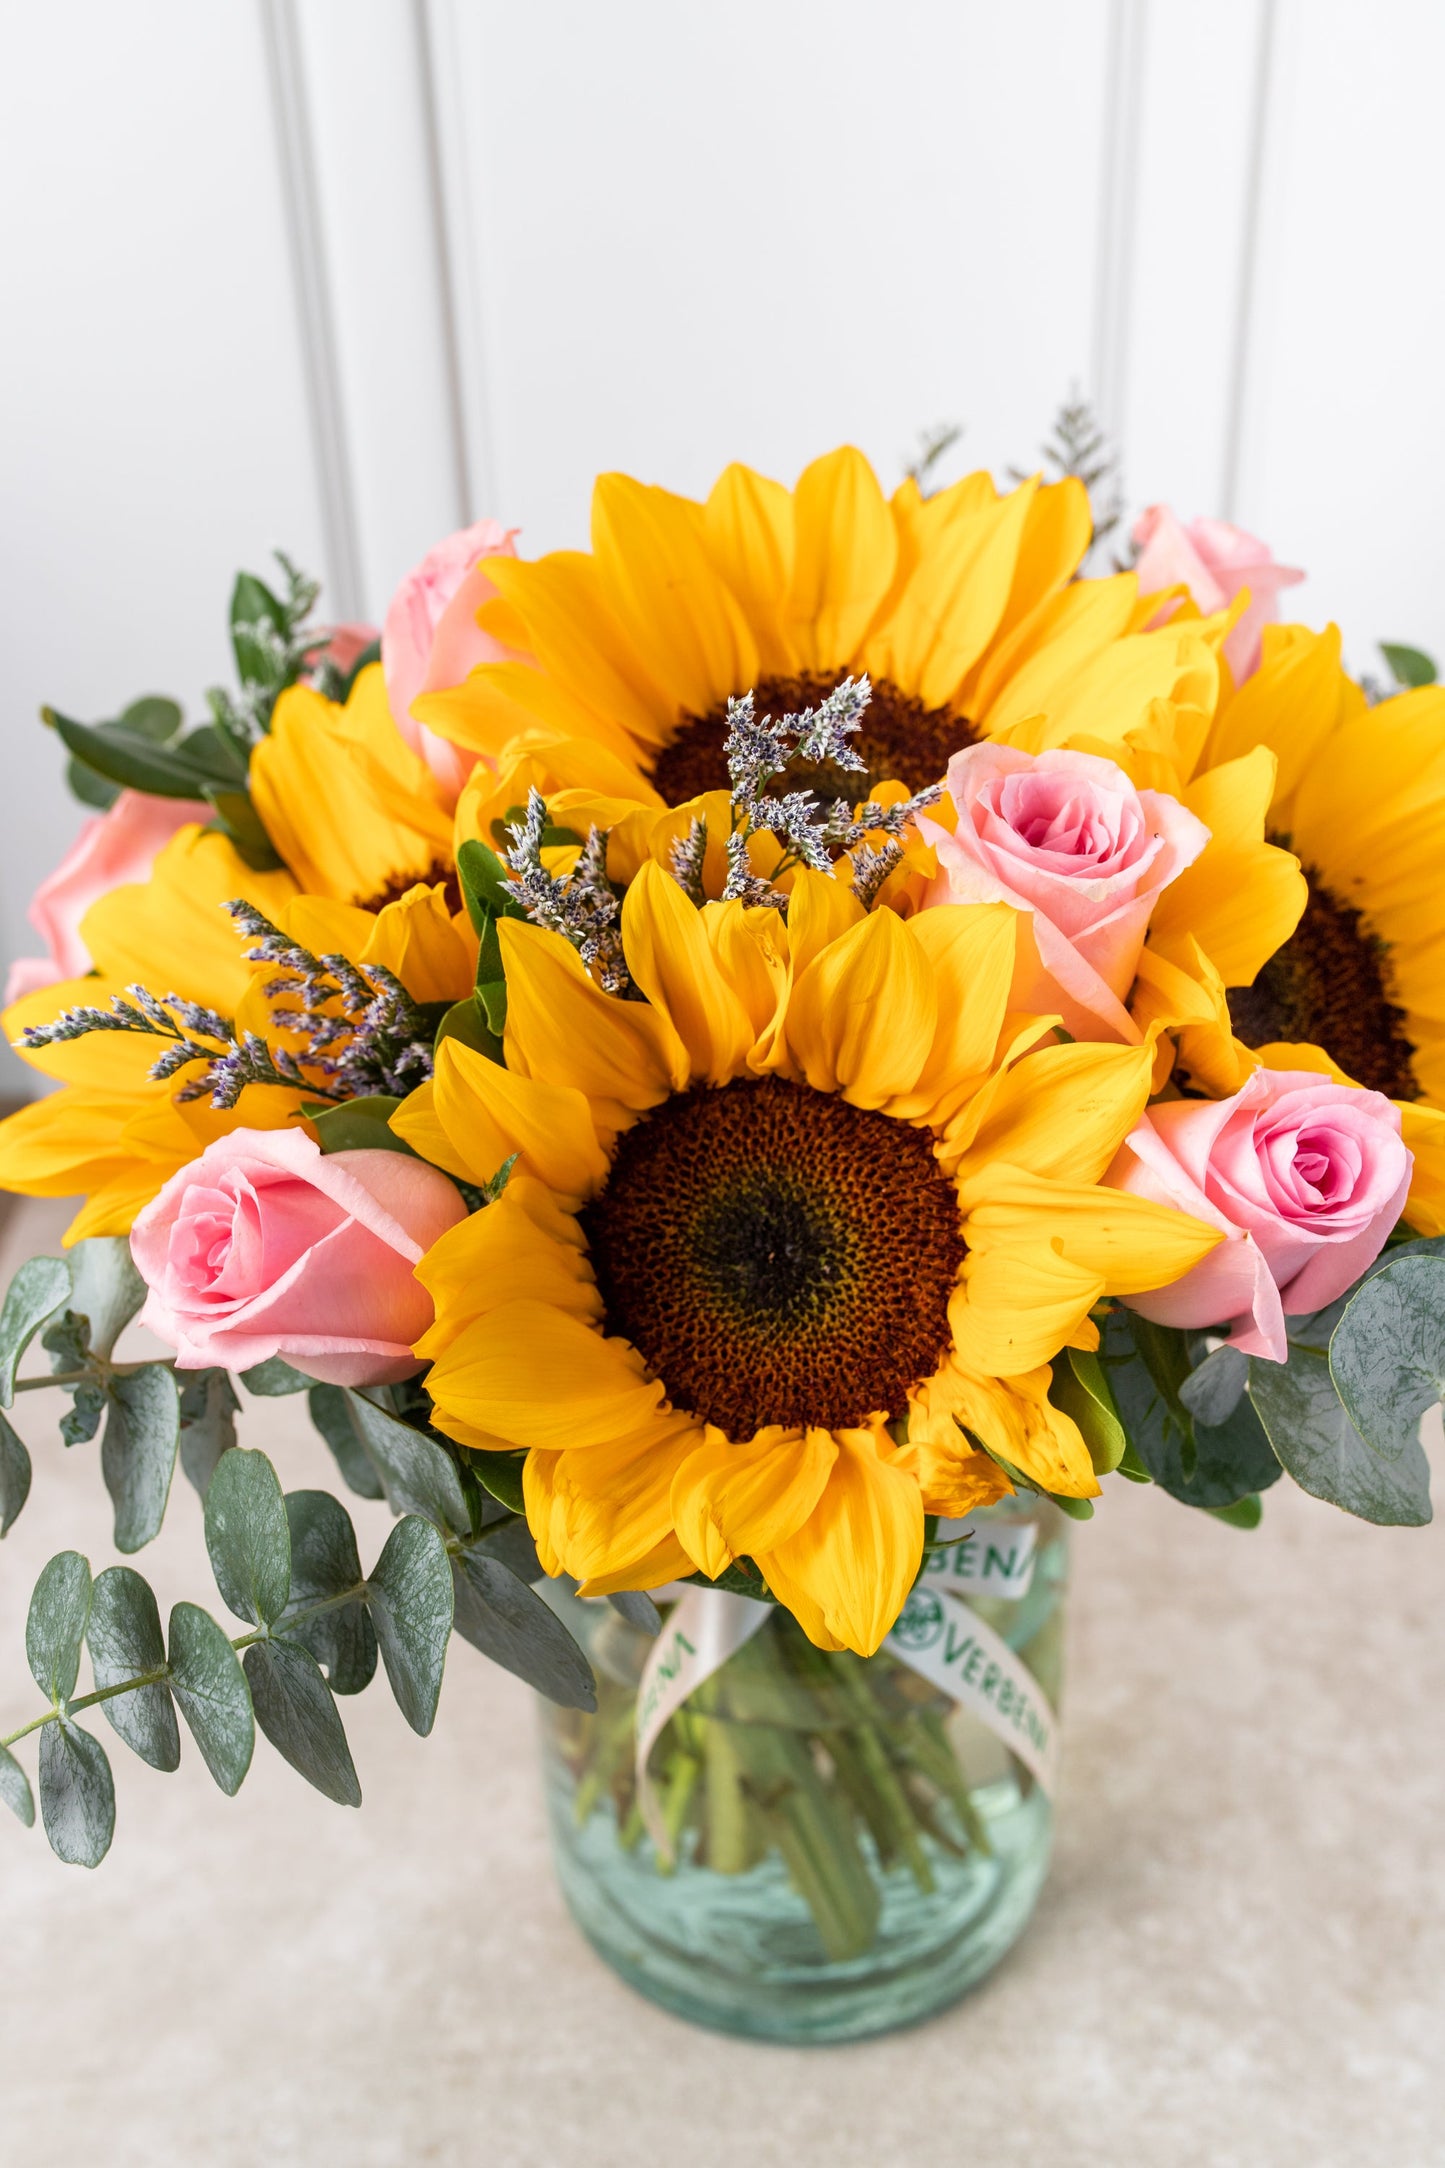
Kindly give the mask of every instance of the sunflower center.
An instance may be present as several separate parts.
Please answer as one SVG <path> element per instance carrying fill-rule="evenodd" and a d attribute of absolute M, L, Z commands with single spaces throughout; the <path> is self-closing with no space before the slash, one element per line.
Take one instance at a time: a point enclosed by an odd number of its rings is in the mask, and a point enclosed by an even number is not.
<path fill-rule="evenodd" d="M 463 902 L 457 870 L 435 856 L 423 870 L 394 873 L 388 876 L 374 893 L 352 899 L 358 906 L 374 913 L 398 899 L 419 883 L 431 886 L 442 885 L 448 911 L 454 916 L 462 910 Z"/>
<path fill-rule="evenodd" d="M 743 1440 L 766 1425 L 848 1427 L 880 1409 L 901 1417 L 911 1389 L 936 1370 L 950 1342 L 948 1303 L 965 1252 L 955 1191 L 937 1164 L 928 1132 L 798 1085 L 769 1077 L 677 1095 L 622 1136 L 605 1192 L 582 1216 L 610 1330 L 632 1341 L 675 1405 Z"/>
<path fill-rule="evenodd" d="M 1405 1013 L 1388 998 L 1388 954 L 1358 909 L 1337 899 L 1308 865 L 1309 901 L 1296 931 L 1247 988 L 1230 988 L 1227 999 L 1235 1034 L 1252 1049 L 1277 1041 L 1308 1041 L 1324 1047 L 1353 1079 L 1394 1099 L 1415 1100 L 1421 1093 L 1413 1071 L 1413 1047 L 1405 1032 Z"/>
<path fill-rule="evenodd" d="M 854 743 L 867 766 L 866 776 L 825 763 L 792 762 L 787 771 L 787 789 L 813 789 L 822 800 L 863 798 L 885 780 L 900 780 L 913 792 L 941 779 L 952 754 L 976 739 L 968 720 L 948 708 L 932 709 L 885 678 L 872 680 L 872 695 Z M 657 756 L 651 780 L 669 805 L 677 805 L 710 790 L 728 790 L 729 779 L 725 755 L 726 701 L 701 716 L 685 715 L 673 742 Z M 835 689 L 843 672 L 761 677 L 754 689 L 756 712 L 775 716 L 801 712 L 817 705 Z"/>

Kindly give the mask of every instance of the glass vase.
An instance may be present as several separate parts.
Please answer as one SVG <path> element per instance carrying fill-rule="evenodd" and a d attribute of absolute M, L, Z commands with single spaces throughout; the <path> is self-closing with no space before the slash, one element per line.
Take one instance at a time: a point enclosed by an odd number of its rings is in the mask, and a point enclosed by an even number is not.
<path fill-rule="evenodd" d="M 896 1635 L 872 1658 L 819 1651 L 780 1607 L 674 1711 L 649 1753 L 653 1839 L 635 1769 L 637 1693 L 654 1641 L 605 1602 L 580 1600 L 554 1584 L 548 1596 L 587 1650 L 598 1682 L 595 1714 L 542 1704 L 546 1785 L 558 1877 L 576 1923 L 606 1961 L 635 1988 L 677 2014 L 723 2031 L 795 2043 L 858 2038 L 915 2022 L 945 2007 L 991 1971 L 1024 1929 L 1046 1874 L 1052 1835 L 1051 1803 L 1006 1733 L 926 1678 L 899 1650 L 938 1635 L 935 1613 L 962 1624 L 955 1602 L 1002 1639 L 1055 1710 L 1060 1686 L 1067 1523 L 1039 1501 L 1026 1591 L 996 1595 L 949 1585 L 950 1553 L 931 1558 Z M 981 1513 L 975 1543 L 1001 1535 Z"/>

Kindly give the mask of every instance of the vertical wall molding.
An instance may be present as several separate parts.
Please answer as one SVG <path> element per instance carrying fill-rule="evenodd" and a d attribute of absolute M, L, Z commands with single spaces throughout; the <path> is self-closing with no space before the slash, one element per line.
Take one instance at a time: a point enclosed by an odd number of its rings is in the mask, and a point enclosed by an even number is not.
<path fill-rule="evenodd" d="M 314 149 L 294 0 L 260 0 L 260 13 L 306 385 L 308 416 L 317 474 L 332 615 L 340 619 L 361 618 L 365 610 L 353 477 L 345 422 L 337 344 L 317 186 Z"/>
<path fill-rule="evenodd" d="M 1147 0 L 1111 0 L 1105 76 L 1092 353 L 1093 399 L 1098 416 L 1117 447 L 1124 430 L 1131 328 L 1147 16 Z"/>
<path fill-rule="evenodd" d="M 1277 0 L 1259 0 L 1247 160 L 1243 201 L 1219 499 L 1222 518 L 1233 521 L 1238 517 L 1246 421 L 1256 328 L 1256 288 L 1273 76 Z"/>
<path fill-rule="evenodd" d="M 475 517 L 476 493 L 473 487 L 454 256 L 438 115 L 438 76 L 428 0 L 410 0 L 417 55 L 417 70 L 426 154 L 426 176 L 437 282 L 456 496 L 456 525 L 465 527 Z"/>
<path fill-rule="evenodd" d="M 436 208 L 438 262 L 442 272 L 450 350 L 461 501 L 465 520 L 503 515 L 490 390 L 491 372 L 482 276 L 476 183 L 468 151 L 469 113 L 463 90 L 465 76 L 456 0 L 414 0 L 432 156 L 432 183 Z"/>

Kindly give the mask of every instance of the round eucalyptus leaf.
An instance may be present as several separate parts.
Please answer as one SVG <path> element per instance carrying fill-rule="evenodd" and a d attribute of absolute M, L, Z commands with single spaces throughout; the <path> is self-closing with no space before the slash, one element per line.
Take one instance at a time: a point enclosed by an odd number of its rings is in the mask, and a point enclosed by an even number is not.
<path fill-rule="evenodd" d="M 248 1685 L 235 1650 L 220 1626 L 205 1611 L 187 1601 L 174 1605 L 169 1620 L 169 1658 L 172 1690 L 198 1748 L 214 1780 L 227 1796 L 235 1794 L 248 1771 L 254 1748 L 254 1721 Z"/>
<path fill-rule="evenodd" d="M 12 1278 L 0 1309 L 0 1407 L 9 1408 L 13 1402 L 15 1376 L 21 1355 L 40 1325 L 70 1301 L 71 1271 L 67 1260 L 49 1257 L 33 1257 L 22 1264 Z"/>
<path fill-rule="evenodd" d="M 332 1385 L 314 1385 L 308 1395 L 308 1406 L 312 1422 L 331 1450 L 343 1478 L 351 1490 L 363 1497 L 380 1500 L 385 1494 L 381 1480 L 363 1444 L 349 1407 L 349 1397 L 343 1389 Z"/>
<path fill-rule="evenodd" d="M 92 1604 L 92 1578 L 87 1560 L 72 1550 L 54 1555 L 40 1574 L 32 1595 L 26 1627 L 26 1650 L 31 1672 L 41 1692 L 53 1703 L 66 1703 L 75 1691 L 81 1651 Z"/>
<path fill-rule="evenodd" d="M 434 1723 L 454 1611 L 452 1574 L 445 1544 L 437 1529 L 428 1521 L 412 1514 L 400 1520 L 392 1531 L 368 1583 L 368 1598 L 383 1661 L 397 1703 L 412 1729 L 425 1737 Z"/>
<path fill-rule="evenodd" d="M 270 1624 L 279 1618 L 288 1601 L 291 1569 L 289 1528 L 281 1488 L 271 1463 L 262 1452 L 238 1447 L 224 1454 L 208 1486 L 204 1506 L 205 1537 L 217 1586 L 230 1611 L 253 1625 Z"/>
<path fill-rule="evenodd" d="M 236 1418 L 240 1405 L 228 1374 L 223 1369 L 215 1368 L 187 1374 L 181 1389 L 179 1455 L 184 1474 L 203 1499 L 222 1454 L 236 1444 Z"/>
<path fill-rule="evenodd" d="M 366 1447 L 382 1479 L 387 1497 L 396 1513 L 415 1513 L 454 1534 L 469 1535 L 471 1523 L 454 1463 L 442 1446 L 423 1432 L 403 1422 L 357 1392 L 348 1392 L 347 1401 Z"/>
<path fill-rule="evenodd" d="M 275 1748 L 310 1783 L 339 1804 L 360 1807 L 361 1793 L 343 1726 L 332 1695 L 312 1654 L 298 1643 L 280 1638 L 252 1644 L 245 1652 L 244 1666 L 258 1725 Z"/>
<path fill-rule="evenodd" d="M 72 1285 L 68 1308 L 88 1319 L 90 1352 L 108 1359 L 123 1328 L 138 1312 L 145 1300 L 147 1288 L 133 1262 L 129 1242 L 123 1237 L 95 1237 L 77 1243 L 69 1254 Z"/>
<path fill-rule="evenodd" d="M 1430 1521 L 1429 1466 L 1419 1441 L 1412 1441 L 1390 1460 L 1373 1450 L 1356 1428 L 1338 1396 L 1325 1353 L 1292 1345 L 1287 1364 L 1252 1361 L 1249 1395 L 1281 1464 L 1305 1491 L 1377 1525 L 1418 1526 Z"/>
<path fill-rule="evenodd" d="M 33 1826 L 35 1814 L 34 1801 L 29 1782 L 21 1765 L 6 1748 L 0 1746 L 0 1797 L 26 1827 Z"/>
<path fill-rule="evenodd" d="M 315 1381 L 286 1362 L 280 1356 L 275 1356 L 240 1373 L 241 1381 L 251 1394 L 263 1397 L 285 1397 L 310 1388 Z"/>
<path fill-rule="evenodd" d="M 661 1615 L 651 1597 L 641 1590 L 610 1594 L 607 1599 L 610 1606 L 631 1625 L 655 1638 L 661 1630 Z"/>
<path fill-rule="evenodd" d="M 113 1380 L 108 1391 L 109 1407 L 101 1451 L 102 1474 L 115 1507 L 114 1540 L 119 1551 L 130 1554 L 152 1541 L 162 1525 L 172 1482 L 180 1430 L 179 1395 L 175 1375 L 167 1365 L 159 1362 Z"/>
<path fill-rule="evenodd" d="M 25 1504 L 31 1487 L 32 1471 L 30 1456 L 23 1442 L 5 1417 L 0 1414 L 0 1538 L 7 1533 Z"/>
<path fill-rule="evenodd" d="M 167 1660 L 156 1599 L 148 1583 L 132 1568 L 117 1565 L 96 1576 L 87 1639 L 97 1689 L 105 1689 L 166 1668 Z M 157 1681 L 115 1695 L 99 1705 L 109 1723 L 129 1747 L 151 1766 L 168 1773 L 179 1766 L 180 1742 L 175 1707 L 167 1684 Z"/>
<path fill-rule="evenodd" d="M 115 1803 L 113 1779 L 108 1759 L 99 1741 L 64 1717 L 46 1725 L 39 1738 L 39 1790 L 42 1821 L 51 1847 L 62 1862 L 95 1868 L 107 1853 L 114 1833 Z"/>
<path fill-rule="evenodd" d="M 289 1638 L 299 1640 L 321 1664 L 334 1694 L 353 1694 L 363 1690 L 375 1674 L 378 1642 L 362 1591 L 364 1584 L 353 1526 L 343 1504 L 328 1492 L 308 1490 L 287 1493 L 285 1501 L 291 1540 L 291 1580 L 289 1604 L 278 1629 Z M 348 1589 L 356 1592 L 354 1599 L 306 1620 L 292 1617 L 298 1609 L 343 1595 Z"/>
<path fill-rule="evenodd" d="M 1375 1453 L 1393 1462 L 1417 1442 L 1421 1415 L 1440 1401 L 1445 1385 L 1445 1259 L 1412 1255 L 1390 1263 L 1365 1281 L 1351 1299 L 1329 1342 L 1329 1370 L 1340 1399 L 1356 1430 Z"/>
<path fill-rule="evenodd" d="M 595 1681 L 585 1655 L 555 1613 L 535 1591 L 498 1561 L 474 1549 L 453 1557 L 456 1630 L 489 1658 L 516 1674 L 544 1696 L 564 1706 L 592 1711 L 597 1707 Z"/>

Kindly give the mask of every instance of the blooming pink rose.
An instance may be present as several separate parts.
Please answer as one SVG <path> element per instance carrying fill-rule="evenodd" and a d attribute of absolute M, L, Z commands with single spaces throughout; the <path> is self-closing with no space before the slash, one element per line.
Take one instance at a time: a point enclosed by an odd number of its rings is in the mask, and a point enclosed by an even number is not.
<path fill-rule="evenodd" d="M 1012 1000 L 1015 1007 L 1060 1014 L 1075 1038 L 1140 1040 L 1125 1006 L 1156 898 L 1203 850 L 1211 832 L 1190 812 L 1166 793 L 1137 790 L 1119 766 L 1097 755 L 1061 750 L 1032 754 L 997 744 L 978 744 L 953 756 L 946 778 L 958 821 L 952 833 L 925 816 L 918 827 L 937 850 L 938 872 L 924 905 L 1002 901 L 1032 915 L 1033 943 L 1021 940 Z"/>
<path fill-rule="evenodd" d="M 489 555 L 515 556 L 515 529 L 507 530 L 496 520 L 483 520 L 438 542 L 401 581 L 389 605 L 382 635 L 382 658 L 389 705 L 404 739 L 426 762 L 454 803 L 478 756 L 438 735 L 411 715 L 412 704 L 422 693 L 459 685 L 477 664 L 507 659 L 510 651 L 476 624 L 477 609 L 498 592 L 480 565 Z"/>
<path fill-rule="evenodd" d="M 1234 1096 L 1218 1101 L 1175 1100 L 1151 1107 L 1128 1136 L 1104 1179 L 1108 1184 L 1178 1208 L 1222 1230 L 1227 1238 L 1178 1282 L 1153 1294 L 1128 1297 L 1129 1306 L 1162 1325 L 1230 1328 L 1231 1343 L 1245 1353 L 1283 1362 L 1287 1354 L 1285 1316 L 1315 1312 L 1336 1300 L 1375 1259 L 1401 1214 L 1410 1185 L 1414 1157 L 1402 1140 L 1400 1111 L 1380 1093 L 1335 1082 L 1315 1072 L 1258 1069 Z"/>
<path fill-rule="evenodd" d="M 352 622 L 329 627 L 324 646 L 313 655 L 311 667 L 315 668 L 327 661 L 343 677 L 349 676 L 362 653 L 379 638 L 378 629 L 366 623 Z"/>
<path fill-rule="evenodd" d="M 1267 545 L 1226 521 L 1199 517 L 1185 526 L 1168 506 L 1156 505 L 1143 511 L 1132 532 L 1142 551 L 1135 568 L 1142 593 L 1183 584 L 1204 613 L 1224 610 L 1241 589 L 1249 589 L 1249 604 L 1224 643 L 1224 653 L 1237 683 L 1259 666 L 1263 625 L 1279 618 L 1279 591 L 1304 579 L 1303 571 L 1276 563 Z"/>
<path fill-rule="evenodd" d="M 98 898 L 118 886 L 147 880 L 157 853 L 183 825 L 213 818 L 210 804 L 155 797 L 125 789 L 105 813 L 86 821 L 62 862 L 37 889 L 28 909 L 29 920 L 46 944 L 46 956 L 18 959 L 11 964 L 4 996 L 5 1005 L 60 980 L 86 975 L 95 967 L 78 929 L 85 913 Z"/>
<path fill-rule="evenodd" d="M 217 1365 L 237 1372 L 279 1355 L 309 1376 L 346 1387 L 382 1383 L 408 1376 L 421 1368 L 411 1346 L 433 1322 L 433 1302 L 413 1273 L 425 1250 L 468 1210 L 452 1181 L 422 1161 L 384 1149 L 325 1153 L 301 1130 L 239 1129 L 218 1140 L 170 1179 L 136 1219 L 131 1236 L 132 1255 L 150 1291 L 139 1320 L 176 1349 L 181 1370 Z"/>

